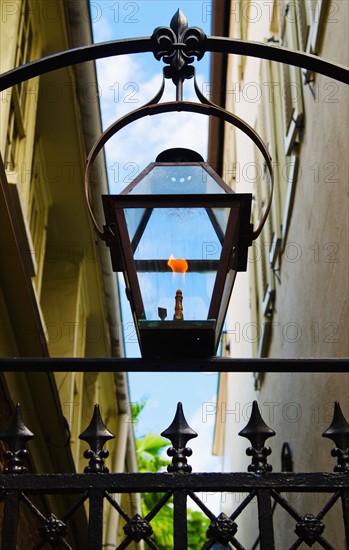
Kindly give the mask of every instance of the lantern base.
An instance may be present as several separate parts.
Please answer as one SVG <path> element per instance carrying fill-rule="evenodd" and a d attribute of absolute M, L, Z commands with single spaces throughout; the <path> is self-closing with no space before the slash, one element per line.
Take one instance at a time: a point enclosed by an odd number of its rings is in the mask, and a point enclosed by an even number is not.
<path fill-rule="evenodd" d="M 212 319 L 203 321 L 156 321 L 138 320 L 142 357 L 150 359 L 192 358 L 200 358 L 209 357 L 215 355 L 215 339 L 216 320 Z"/>

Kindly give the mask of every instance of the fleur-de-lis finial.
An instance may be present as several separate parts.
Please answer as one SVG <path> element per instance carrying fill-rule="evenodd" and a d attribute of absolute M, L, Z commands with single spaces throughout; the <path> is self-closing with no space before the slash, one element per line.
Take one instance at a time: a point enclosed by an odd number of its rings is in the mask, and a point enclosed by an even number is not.
<path fill-rule="evenodd" d="M 163 59 L 164 63 L 170 66 L 164 68 L 164 74 L 165 78 L 171 78 L 177 87 L 186 79 L 194 77 L 194 67 L 189 65 L 194 62 L 195 57 L 199 60 L 204 56 L 204 50 L 202 44 L 206 37 L 202 29 L 195 27 L 188 27 L 188 22 L 182 10 L 178 9 L 171 20 L 170 27 L 159 27 L 155 29 L 152 35 L 152 40 L 155 42 L 154 55 L 157 60 Z"/>
<path fill-rule="evenodd" d="M 192 450 L 185 446 L 190 439 L 197 437 L 198 434 L 188 425 L 183 412 L 182 403 L 178 402 L 177 407 L 176 414 L 172 423 L 166 430 L 161 433 L 162 436 L 170 440 L 173 446 L 168 449 L 167 454 L 172 457 L 172 463 L 167 468 L 168 472 L 185 472 L 190 473 L 192 469 L 190 465 L 187 464 L 187 457 L 192 456 Z"/>

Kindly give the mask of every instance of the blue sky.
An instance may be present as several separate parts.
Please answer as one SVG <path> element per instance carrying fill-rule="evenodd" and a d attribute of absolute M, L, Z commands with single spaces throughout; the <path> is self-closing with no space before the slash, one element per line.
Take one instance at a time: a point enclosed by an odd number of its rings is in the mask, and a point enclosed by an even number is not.
<path fill-rule="evenodd" d="M 148 432 L 159 433 L 168 427 L 174 416 L 177 402 L 182 401 L 186 417 L 190 425 L 199 433 L 199 437 L 191 442 L 194 454 L 191 460 L 194 471 L 219 469 L 219 459 L 210 456 L 213 440 L 213 429 L 214 417 L 212 413 L 217 387 L 217 374 L 146 373 L 129 373 L 131 400 L 147 399 L 147 405 L 140 418 L 135 432 L 140 436 Z M 123 130 L 107 144 L 106 151 L 111 193 L 118 193 L 164 149 L 177 146 L 193 148 L 207 158 L 207 119 L 198 115 L 177 113 L 144 119 Z M 179 3 L 171 0 L 142 0 L 137 2 L 104 0 L 90 3 L 95 42 L 151 35 L 157 26 L 169 26 L 172 16 L 180 7 L 188 19 L 189 26 L 197 26 L 203 29 L 207 34 L 211 34 L 211 2 L 198 0 L 183 0 Z M 151 99 L 160 87 L 163 63 L 156 61 L 152 54 L 142 54 L 102 60 L 97 63 L 103 126 L 107 126 L 124 114 L 137 108 Z M 135 340 L 130 313 L 124 308 L 124 329 L 127 356 L 137 356 L 139 352 Z M 197 77 L 203 88 L 209 77 L 209 58 L 207 54 L 197 66 Z M 175 100 L 175 89 L 171 81 L 166 82 L 165 100 Z M 185 99 L 194 100 L 193 79 L 185 83 Z M 124 295 L 122 281 L 119 292 Z"/>
<path fill-rule="evenodd" d="M 118 193 L 150 162 L 154 160 L 158 153 L 168 147 L 181 145 L 194 148 L 205 157 L 207 153 L 207 117 L 185 113 L 172 113 L 139 120 L 110 140 L 106 147 L 110 172 L 110 191 Z M 157 26 L 169 26 L 172 17 L 179 7 L 184 11 L 190 26 L 199 26 L 209 35 L 211 23 L 209 16 L 210 2 L 198 0 L 183 1 L 179 4 L 170 0 L 143 0 L 139 2 L 117 2 L 110 0 L 105 0 L 91 3 L 91 11 L 95 42 L 135 37 L 150 36 Z M 102 105 L 103 126 L 106 127 L 119 117 L 139 107 L 151 99 L 159 89 L 162 78 L 163 63 L 155 60 L 153 54 L 147 53 L 100 60 L 97 65 L 100 86 L 99 93 Z M 198 65 L 197 78 L 203 88 L 208 80 L 209 68 L 209 56 L 205 55 Z M 164 99 L 170 101 L 175 99 L 175 88 L 171 81 L 167 81 Z M 185 82 L 185 99 L 194 99 L 193 79 Z"/>

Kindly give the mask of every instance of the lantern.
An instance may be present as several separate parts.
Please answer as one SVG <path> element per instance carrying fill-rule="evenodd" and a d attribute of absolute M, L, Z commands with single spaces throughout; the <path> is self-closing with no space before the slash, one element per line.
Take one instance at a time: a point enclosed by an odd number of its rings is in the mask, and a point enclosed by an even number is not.
<path fill-rule="evenodd" d="M 252 244 L 252 228 L 250 221 L 252 194 L 236 194 L 197 153 L 184 149 L 172 149 L 162 153 L 119 195 L 102 196 L 106 222 L 105 231 L 106 243 L 110 248 L 114 271 L 123 271 L 125 280 L 127 296 L 130 302 L 141 350 L 142 356 L 150 358 L 207 357 L 214 355 L 218 346 L 227 308 L 237 272 L 246 270 L 248 246 Z"/>

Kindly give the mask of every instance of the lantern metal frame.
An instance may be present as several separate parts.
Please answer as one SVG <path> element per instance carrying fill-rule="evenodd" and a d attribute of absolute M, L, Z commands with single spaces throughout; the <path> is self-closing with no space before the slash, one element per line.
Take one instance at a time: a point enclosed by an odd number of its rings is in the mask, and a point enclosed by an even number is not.
<path fill-rule="evenodd" d="M 247 260 L 247 248 L 252 242 L 252 228 L 250 221 L 252 194 L 237 194 L 204 162 L 176 162 L 175 166 L 202 166 L 226 193 L 224 194 L 193 195 L 152 195 L 128 194 L 155 166 L 173 166 L 173 163 L 156 162 L 151 164 L 119 195 L 103 195 L 103 203 L 109 236 L 106 243 L 110 248 L 113 270 L 124 272 L 127 291 L 143 356 L 148 357 L 180 356 L 203 357 L 212 355 L 217 347 L 237 271 L 245 271 Z M 193 321 L 186 320 L 178 321 L 149 321 L 144 318 L 144 305 L 137 273 L 142 270 L 169 271 L 166 259 L 156 261 L 157 265 L 155 269 L 151 269 L 155 262 L 150 260 L 135 260 L 133 256 L 139 243 L 139 238 L 154 208 L 204 208 L 208 210 L 216 207 L 230 209 L 225 234 L 222 238 L 222 252 L 219 260 L 187 260 L 193 272 L 211 271 L 214 266 L 217 272 L 209 308 L 207 320 Z M 141 229 L 130 242 L 124 211 L 127 207 L 145 209 L 145 213 L 140 223 Z M 225 283 L 226 275 L 230 270 L 232 279 L 227 288 Z M 118 229 L 114 232 L 115 220 Z"/>
<path fill-rule="evenodd" d="M 231 293 L 235 282 L 236 272 L 246 271 L 248 248 L 260 234 L 268 216 L 272 202 L 274 183 L 272 160 L 263 141 L 253 128 L 237 116 L 209 101 L 200 91 L 194 77 L 194 88 L 201 103 L 187 102 L 181 99 L 173 102 L 158 103 L 164 92 L 164 80 L 154 99 L 144 106 L 122 117 L 107 128 L 93 146 L 88 157 L 85 174 L 85 192 L 90 215 L 97 233 L 110 249 L 112 263 L 114 271 L 123 271 L 125 276 L 126 290 L 130 302 L 136 330 L 143 357 L 150 358 L 165 358 L 169 356 L 204 357 L 212 356 L 216 353 Z M 254 230 L 250 221 L 252 194 L 237 194 L 214 172 L 214 178 L 225 191 L 224 195 L 209 194 L 205 196 L 191 195 L 174 196 L 168 195 L 127 195 L 128 191 L 152 168 L 152 164 L 125 189 L 118 195 L 108 195 L 103 197 L 106 223 L 102 230 L 95 219 L 89 199 L 90 177 L 93 164 L 97 156 L 108 140 L 129 124 L 144 117 L 171 112 L 190 112 L 217 117 L 238 128 L 254 142 L 263 157 L 270 176 L 270 194 L 258 227 Z M 124 221 L 119 213 L 119 227 L 116 227 L 116 212 L 122 208 L 209 207 L 225 207 L 239 208 L 240 215 L 226 227 L 229 236 L 223 249 L 207 320 L 199 321 L 180 321 L 175 323 L 168 321 L 147 321 L 143 319 L 143 304 L 137 275 L 132 257 L 133 253 L 129 243 L 127 244 L 128 234 Z M 230 265 L 234 268 L 235 274 L 226 293 L 225 281 Z M 238 235 L 236 229 L 239 224 Z M 208 167 L 207 163 L 202 164 Z"/>

